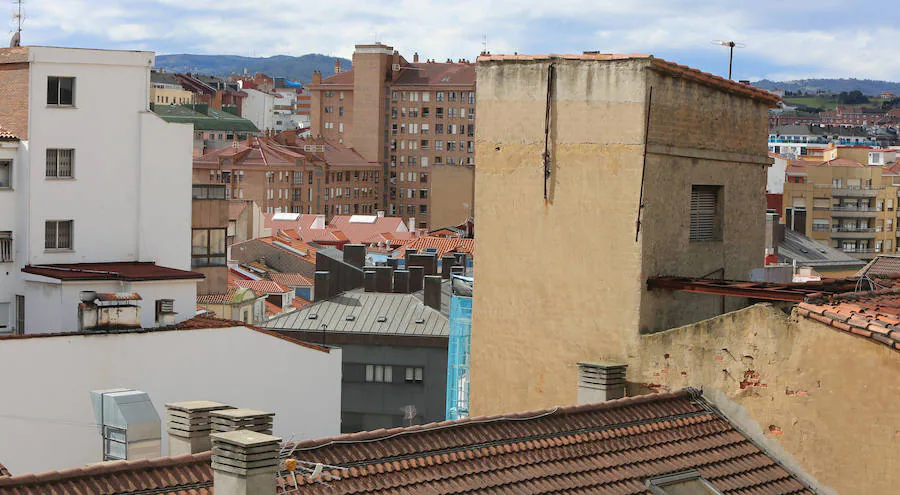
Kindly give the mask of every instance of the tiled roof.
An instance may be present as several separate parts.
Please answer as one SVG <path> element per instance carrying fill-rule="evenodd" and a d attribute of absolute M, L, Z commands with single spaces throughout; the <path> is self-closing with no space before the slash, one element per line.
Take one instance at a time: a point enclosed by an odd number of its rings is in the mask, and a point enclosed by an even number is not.
<path fill-rule="evenodd" d="M 610 61 L 640 59 L 650 60 L 651 66 L 655 69 L 705 85 L 728 92 L 737 94 L 755 99 L 774 107 L 781 99 L 773 93 L 727 79 L 645 54 L 615 54 L 585 53 L 583 54 L 517 55 L 483 55 L 478 57 L 477 62 L 526 61 L 560 59 L 567 60 L 600 61 Z"/>
<path fill-rule="evenodd" d="M 27 265 L 21 270 L 26 273 L 62 280 L 114 280 L 137 281 L 192 279 L 201 279 L 205 276 L 200 273 L 159 266 L 152 262 L 104 262 L 99 263 L 44 264 L 40 265 Z"/>
<path fill-rule="evenodd" d="M 870 277 L 893 276 L 900 275 L 900 255 L 880 255 L 875 258 L 858 271 L 853 277 L 861 277 L 865 275 Z"/>
<path fill-rule="evenodd" d="M 455 252 L 466 253 L 470 255 L 474 255 L 474 239 L 458 238 L 451 238 L 431 236 L 424 236 L 416 239 L 397 249 L 400 258 L 405 258 L 405 249 L 415 249 L 421 252 L 428 249 L 436 249 L 439 258 L 448 253 Z"/>
<path fill-rule="evenodd" d="M 203 155 L 194 158 L 193 165 L 219 165 L 220 160 L 231 160 L 230 167 L 267 167 L 271 166 L 294 167 L 298 165 L 305 156 L 281 145 L 268 137 L 251 137 L 244 141 L 239 143 L 235 146 L 228 146 L 211 151 Z"/>
<path fill-rule="evenodd" d="M 673 393 L 653 394 L 601 403 L 384 430 L 358 433 L 298 443 L 294 456 L 300 460 L 348 467 L 346 471 L 331 472 L 341 479 L 329 482 L 329 487 L 301 479 L 301 493 L 334 495 L 354 493 L 600 493 L 605 494 L 648 493 L 647 479 L 694 469 L 723 494 L 812 494 L 812 489 L 749 439 L 695 391 L 689 389 Z"/>
<path fill-rule="evenodd" d="M 245 208 L 249 205 L 250 201 L 229 201 L 229 219 L 232 220 L 237 219 L 239 215 L 243 212 Z"/>
<path fill-rule="evenodd" d="M 0 495 L 72 495 L 76 494 L 107 495 L 153 494 L 158 495 L 213 495 L 213 479 L 209 452 L 152 459 L 108 462 L 65 470 L 0 478 Z"/>
<path fill-rule="evenodd" d="M 315 281 L 298 273 L 285 273 L 273 272 L 269 271 L 267 275 L 269 279 L 280 284 L 292 287 L 298 287 L 313 286 Z"/>
<path fill-rule="evenodd" d="M 353 68 L 333 75 L 323 79 L 321 82 L 322 85 L 331 85 L 352 86 L 354 83 L 354 73 Z"/>
<path fill-rule="evenodd" d="M 15 134 L 8 129 L 0 125 L 0 141 L 14 141 L 19 139 Z"/>
<path fill-rule="evenodd" d="M 292 292 L 292 288 L 270 280 L 249 280 L 235 279 L 228 282 L 235 287 L 249 288 L 259 293 L 263 293 L 267 294 Z"/>
<path fill-rule="evenodd" d="M 852 167 L 866 167 L 866 165 L 854 160 L 839 157 L 831 160 L 815 163 L 809 163 L 808 166 L 829 166 Z"/>
<path fill-rule="evenodd" d="M 818 321 L 844 332 L 860 336 L 887 346 L 900 352 L 900 292 L 896 288 L 883 291 L 849 294 L 827 303 L 800 303 L 797 310 L 799 315 Z"/>
<path fill-rule="evenodd" d="M 0 477 L 9 476 L 11 475 L 7 468 L 1 463 L 0 464 Z"/>
<path fill-rule="evenodd" d="M 240 287 L 235 285 L 227 287 L 226 292 L 201 295 L 197 296 L 197 304 L 228 304 L 240 302 L 245 300 L 244 297 L 249 290 L 256 297 L 263 297 L 265 293 L 256 291 L 252 289 Z"/>
<path fill-rule="evenodd" d="M 391 86 L 474 86 L 476 81 L 475 65 L 470 63 L 461 63 L 431 62 L 421 63 L 411 62 L 413 63 L 402 64 L 397 79 L 392 82 Z"/>
<path fill-rule="evenodd" d="M 411 239 L 411 234 L 403 219 L 399 217 L 368 215 L 336 215 L 330 220 L 328 225 L 329 229 L 340 232 L 352 243 L 362 243 L 376 235 L 388 233 L 397 239 Z"/>

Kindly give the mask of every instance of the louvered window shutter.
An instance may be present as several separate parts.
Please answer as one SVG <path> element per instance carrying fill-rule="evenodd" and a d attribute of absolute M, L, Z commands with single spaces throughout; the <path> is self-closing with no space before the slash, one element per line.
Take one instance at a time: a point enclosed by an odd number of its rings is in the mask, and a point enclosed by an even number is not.
<path fill-rule="evenodd" d="M 716 227 L 717 217 L 716 213 L 718 196 L 717 188 L 713 187 L 695 187 L 692 190 L 690 210 L 690 241 L 708 241 L 716 239 Z"/>

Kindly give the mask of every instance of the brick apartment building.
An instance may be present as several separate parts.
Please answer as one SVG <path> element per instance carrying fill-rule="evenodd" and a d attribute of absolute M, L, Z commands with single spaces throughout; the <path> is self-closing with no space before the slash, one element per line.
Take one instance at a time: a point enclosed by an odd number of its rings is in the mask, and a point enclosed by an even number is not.
<path fill-rule="evenodd" d="M 451 188 L 451 191 L 439 191 L 439 196 L 450 198 L 447 203 L 459 211 L 457 223 L 463 223 L 470 207 L 475 174 L 467 174 L 473 180 L 435 181 L 434 174 L 444 167 L 474 167 L 475 104 L 475 65 L 466 61 L 452 62 L 419 61 L 417 53 L 410 63 L 389 45 L 357 45 L 353 57 L 353 68 L 344 72 L 336 61 L 334 75 L 323 79 L 321 73 L 314 73 L 309 89 L 311 97 L 311 134 L 350 146 L 367 160 L 381 164 L 386 179 L 381 200 L 387 213 L 409 219 L 414 218 L 417 228 L 438 227 L 431 225 L 434 189 Z"/>
<path fill-rule="evenodd" d="M 193 183 L 197 186 L 204 184 L 225 184 L 225 199 L 253 200 L 267 213 L 285 212 L 325 214 L 328 219 L 337 214 L 375 214 L 379 203 L 378 193 L 381 180 L 381 166 L 366 160 L 356 152 L 337 142 L 327 139 L 296 139 L 289 144 L 281 144 L 268 137 L 253 137 L 245 141 L 196 157 L 193 163 Z"/>

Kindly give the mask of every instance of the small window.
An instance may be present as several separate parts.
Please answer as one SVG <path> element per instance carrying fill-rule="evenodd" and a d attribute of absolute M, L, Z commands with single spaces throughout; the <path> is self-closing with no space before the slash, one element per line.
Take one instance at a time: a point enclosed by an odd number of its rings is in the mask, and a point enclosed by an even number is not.
<path fill-rule="evenodd" d="M 423 383 L 423 367 L 407 367 L 405 370 L 405 383 Z"/>
<path fill-rule="evenodd" d="M 73 220 L 54 220 L 45 222 L 45 249 L 72 249 L 73 243 Z"/>
<path fill-rule="evenodd" d="M 646 484 L 652 494 L 657 495 L 721 495 L 721 492 L 714 487 L 696 471 L 686 471 L 686 472 L 670 474 L 657 477 L 647 480 Z"/>
<path fill-rule="evenodd" d="M 13 262 L 13 240 L 11 231 L 0 231 L 0 262 Z M 4 323 L 1 319 L 0 323 Z"/>
<path fill-rule="evenodd" d="M 46 165 L 45 176 L 49 178 L 72 178 L 74 165 L 74 149 L 46 149 Z"/>
<path fill-rule="evenodd" d="M 48 76 L 48 86 L 47 105 L 70 106 L 74 106 L 74 95 L 75 77 L 68 77 Z"/>
<path fill-rule="evenodd" d="M 694 242 L 722 240 L 722 216 L 721 212 L 722 186 L 693 185 L 691 193 L 690 212 L 690 241 Z"/>
<path fill-rule="evenodd" d="M 225 243 L 226 233 L 226 229 L 213 228 L 209 229 L 202 228 L 198 229 L 192 229 L 192 267 L 217 266 L 224 266 L 226 263 L 226 248 Z"/>
<path fill-rule="evenodd" d="M 389 383 L 393 382 L 392 366 L 380 365 L 366 365 L 366 382 L 385 383 Z"/>
<path fill-rule="evenodd" d="M 12 160 L 0 160 L 0 189 L 8 189 L 12 187 Z"/>

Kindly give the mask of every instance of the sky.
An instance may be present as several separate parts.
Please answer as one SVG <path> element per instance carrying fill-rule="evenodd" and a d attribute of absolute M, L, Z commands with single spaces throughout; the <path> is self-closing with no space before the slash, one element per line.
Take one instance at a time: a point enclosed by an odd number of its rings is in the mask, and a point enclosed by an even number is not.
<path fill-rule="evenodd" d="M 490 53 L 581 53 L 588 50 L 609 53 L 647 53 L 723 76 L 728 72 L 728 48 L 714 44 L 714 40 L 736 41 L 745 45 L 734 52 L 734 79 L 788 80 L 821 77 L 846 77 L 900 81 L 900 14 L 900 0 L 839 1 L 699 0 L 334 0 L 319 1 L 264 0 L 26 0 L 22 44 L 148 50 L 158 53 L 225 54 L 252 56 L 322 54 L 351 58 L 354 44 L 378 41 L 392 46 L 409 59 L 415 51 L 424 59 L 474 59 L 486 45 Z M 12 17 L 8 20 L 10 34 L 14 28 Z"/>

